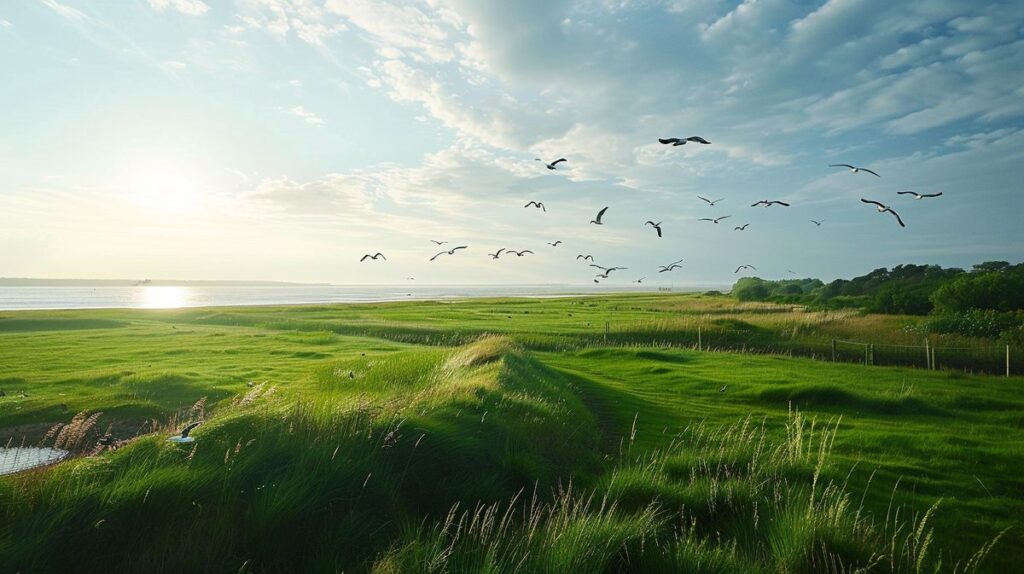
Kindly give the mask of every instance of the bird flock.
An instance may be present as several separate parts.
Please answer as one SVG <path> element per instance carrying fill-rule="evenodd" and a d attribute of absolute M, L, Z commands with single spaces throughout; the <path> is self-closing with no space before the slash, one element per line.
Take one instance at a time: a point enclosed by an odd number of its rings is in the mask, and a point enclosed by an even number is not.
<path fill-rule="evenodd" d="M 594 284 L 610 277 L 613 272 L 628 270 L 623 266 L 605 266 L 596 264 L 593 255 L 581 253 L 574 258 L 600 271 L 593 278 Z M 700 136 L 658 138 L 659 143 L 675 147 L 691 144 L 712 145 L 710 141 Z M 873 199 L 861 198 L 862 203 L 874 206 L 878 213 L 891 215 L 902 229 L 906 227 L 904 220 L 890 205 Z M 431 239 L 431 243 L 443 249 L 429 258 L 430 263 L 444 256 L 454 256 L 458 251 L 469 249 L 470 245 L 462 245 L 446 249 L 448 242 Z M 514 249 L 503 247 L 492 253 L 486 253 L 493 261 L 503 257 L 532 255 L 536 253 L 529 249 Z M 866 173 L 881 179 L 880 174 L 870 169 L 845 163 L 828 165 L 835 168 L 844 168 L 853 174 Z M 791 207 L 790 203 L 775 199 L 762 199 L 750 205 L 751 208 Z M 906 190 L 897 192 L 898 196 L 911 195 L 915 201 L 940 197 L 942 193 L 922 193 Z M 560 164 L 567 164 L 569 159 L 562 157 L 550 162 L 535 157 L 547 170 L 558 171 Z M 683 268 L 683 258 L 664 265 L 658 265 L 657 273 L 667 273 Z M 663 237 L 663 221 L 646 220 L 641 225 L 652 228 L 658 239 Z M 388 261 L 383 252 L 365 253 L 359 260 L 360 264 L 367 261 Z M 592 225 L 605 226 L 604 218 L 610 207 L 606 205 L 588 222 Z M 716 225 L 732 217 L 732 213 L 713 217 L 701 217 L 696 220 Z M 535 208 L 546 214 L 547 208 L 542 201 L 532 200 L 523 205 L 524 209 Z M 710 207 L 714 207 L 727 198 L 711 199 L 697 194 L 696 198 Z M 746 270 L 758 271 L 754 265 L 743 264 L 736 267 L 734 275 Z M 734 232 L 745 232 L 751 224 L 743 223 L 732 228 Z M 555 248 L 562 244 L 562 240 L 546 241 L 548 246 Z M 820 219 L 808 220 L 817 227 L 821 227 L 826 220 Z M 643 276 L 631 281 L 635 284 L 641 284 L 647 277 Z M 786 270 L 791 274 L 796 274 L 791 270 Z"/>

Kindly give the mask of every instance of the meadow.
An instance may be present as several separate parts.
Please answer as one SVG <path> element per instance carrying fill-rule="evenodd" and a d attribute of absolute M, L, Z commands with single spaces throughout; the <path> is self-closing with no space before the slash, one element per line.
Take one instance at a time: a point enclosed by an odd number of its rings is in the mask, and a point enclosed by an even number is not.
<path fill-rule="evenodd" d="M 58 444 L 81 455 L 57 466 L 0 478 L 0 571 L 294 572 L 1010 572 L 1024 561 L 1024 380 L 946 370 L 861 365 L 818 360 L 833 337 L 907 346 L 921 342 L 911 317 L 864 315 L 849 311 L 811 312 L 770 304 L 740 304 L 728 297 L 681 294 L 634 294 L 603 297 L 202 309 L 0 313 L 0 437 L 11 444 Z M 168 444 L 167 437 L 191 420 L 202 420 L 192 444 Z M 934 344 L 983 348 L 992 342 L 943 335 Z"/>

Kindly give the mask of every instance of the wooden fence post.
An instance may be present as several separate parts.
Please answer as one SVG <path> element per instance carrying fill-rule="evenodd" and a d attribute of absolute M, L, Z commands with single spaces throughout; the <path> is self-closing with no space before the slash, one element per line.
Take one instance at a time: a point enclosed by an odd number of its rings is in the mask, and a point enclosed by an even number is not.
<path fill-rule="evenodd" d="M 702 351 L 702 336 L 701 327 L 702 326 L 698 325 L 698 351 Z"/>
<path fill-rule="evenodd" d="M 831 343 L 832 361 L 835 362 L 837 361 L 837 344 L 836 339 L 832 338 Z"/>
<path fill-rule="evenodd" d="M 869 343 L 869 351 L 870 365 L 874 365 L 874 346 L 872 342 L 870 345 Z"/>
<path fill-rule="evenodd" d="M 610 329 L 610 321 L 605 320 L 604 336 L 604 340 L 607 344 L 607 340 Z"/>
<path fill-rule="evenodd" d="M 1011 377 L 1010 351 L 1010 346 L 1008 343 L 1006 346 L 1006 377 Z"/>
<path fill-rule="evenodd" d="M 931 358 L 930 343 L 927 337 L 925 340 L 926 362 L 926 369 L 930 371 Z"/>

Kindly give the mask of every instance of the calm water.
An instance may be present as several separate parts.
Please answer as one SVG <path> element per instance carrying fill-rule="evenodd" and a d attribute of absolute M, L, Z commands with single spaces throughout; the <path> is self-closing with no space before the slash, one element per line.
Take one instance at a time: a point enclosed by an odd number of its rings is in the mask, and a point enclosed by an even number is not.
<path fill-rule="evenodd" d="M 57 462 L 67 456 L 68 452 L 61 449 L 28 447 L 16 447 L 14 448 L 0 448 L 0 475 L 4 475 Z"/>
<path fill-rule="evenodd" d="M 631 286 L 583 287 L 558 285 L 498 286 L 177 286 L 148 286 L 130 287 L 104 286 L 88 287 L 54 286 L 19 287 L 0 286 L 0 310 L 119 308 L 168 308 L 222 306 L 376 302 L 410 300 L 429 300 L 504 296 L 539 297 L 636 291 L 657 291 L 656 287 Z M 722 286 L 689 286 L 675 289 L 681 291 L 700 290 Z"/>

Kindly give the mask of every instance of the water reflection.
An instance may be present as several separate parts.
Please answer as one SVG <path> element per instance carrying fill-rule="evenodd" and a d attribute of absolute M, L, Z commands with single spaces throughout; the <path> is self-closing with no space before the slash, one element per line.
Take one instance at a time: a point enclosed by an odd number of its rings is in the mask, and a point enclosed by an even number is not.
<path fill-rule="evenodd" d="M 155 309 L 178 308 L 188 305 L 191 296 L 189 287 L 174 286 L 149 286 L 141 289 L 141 295 L 138 307 Z"/>

